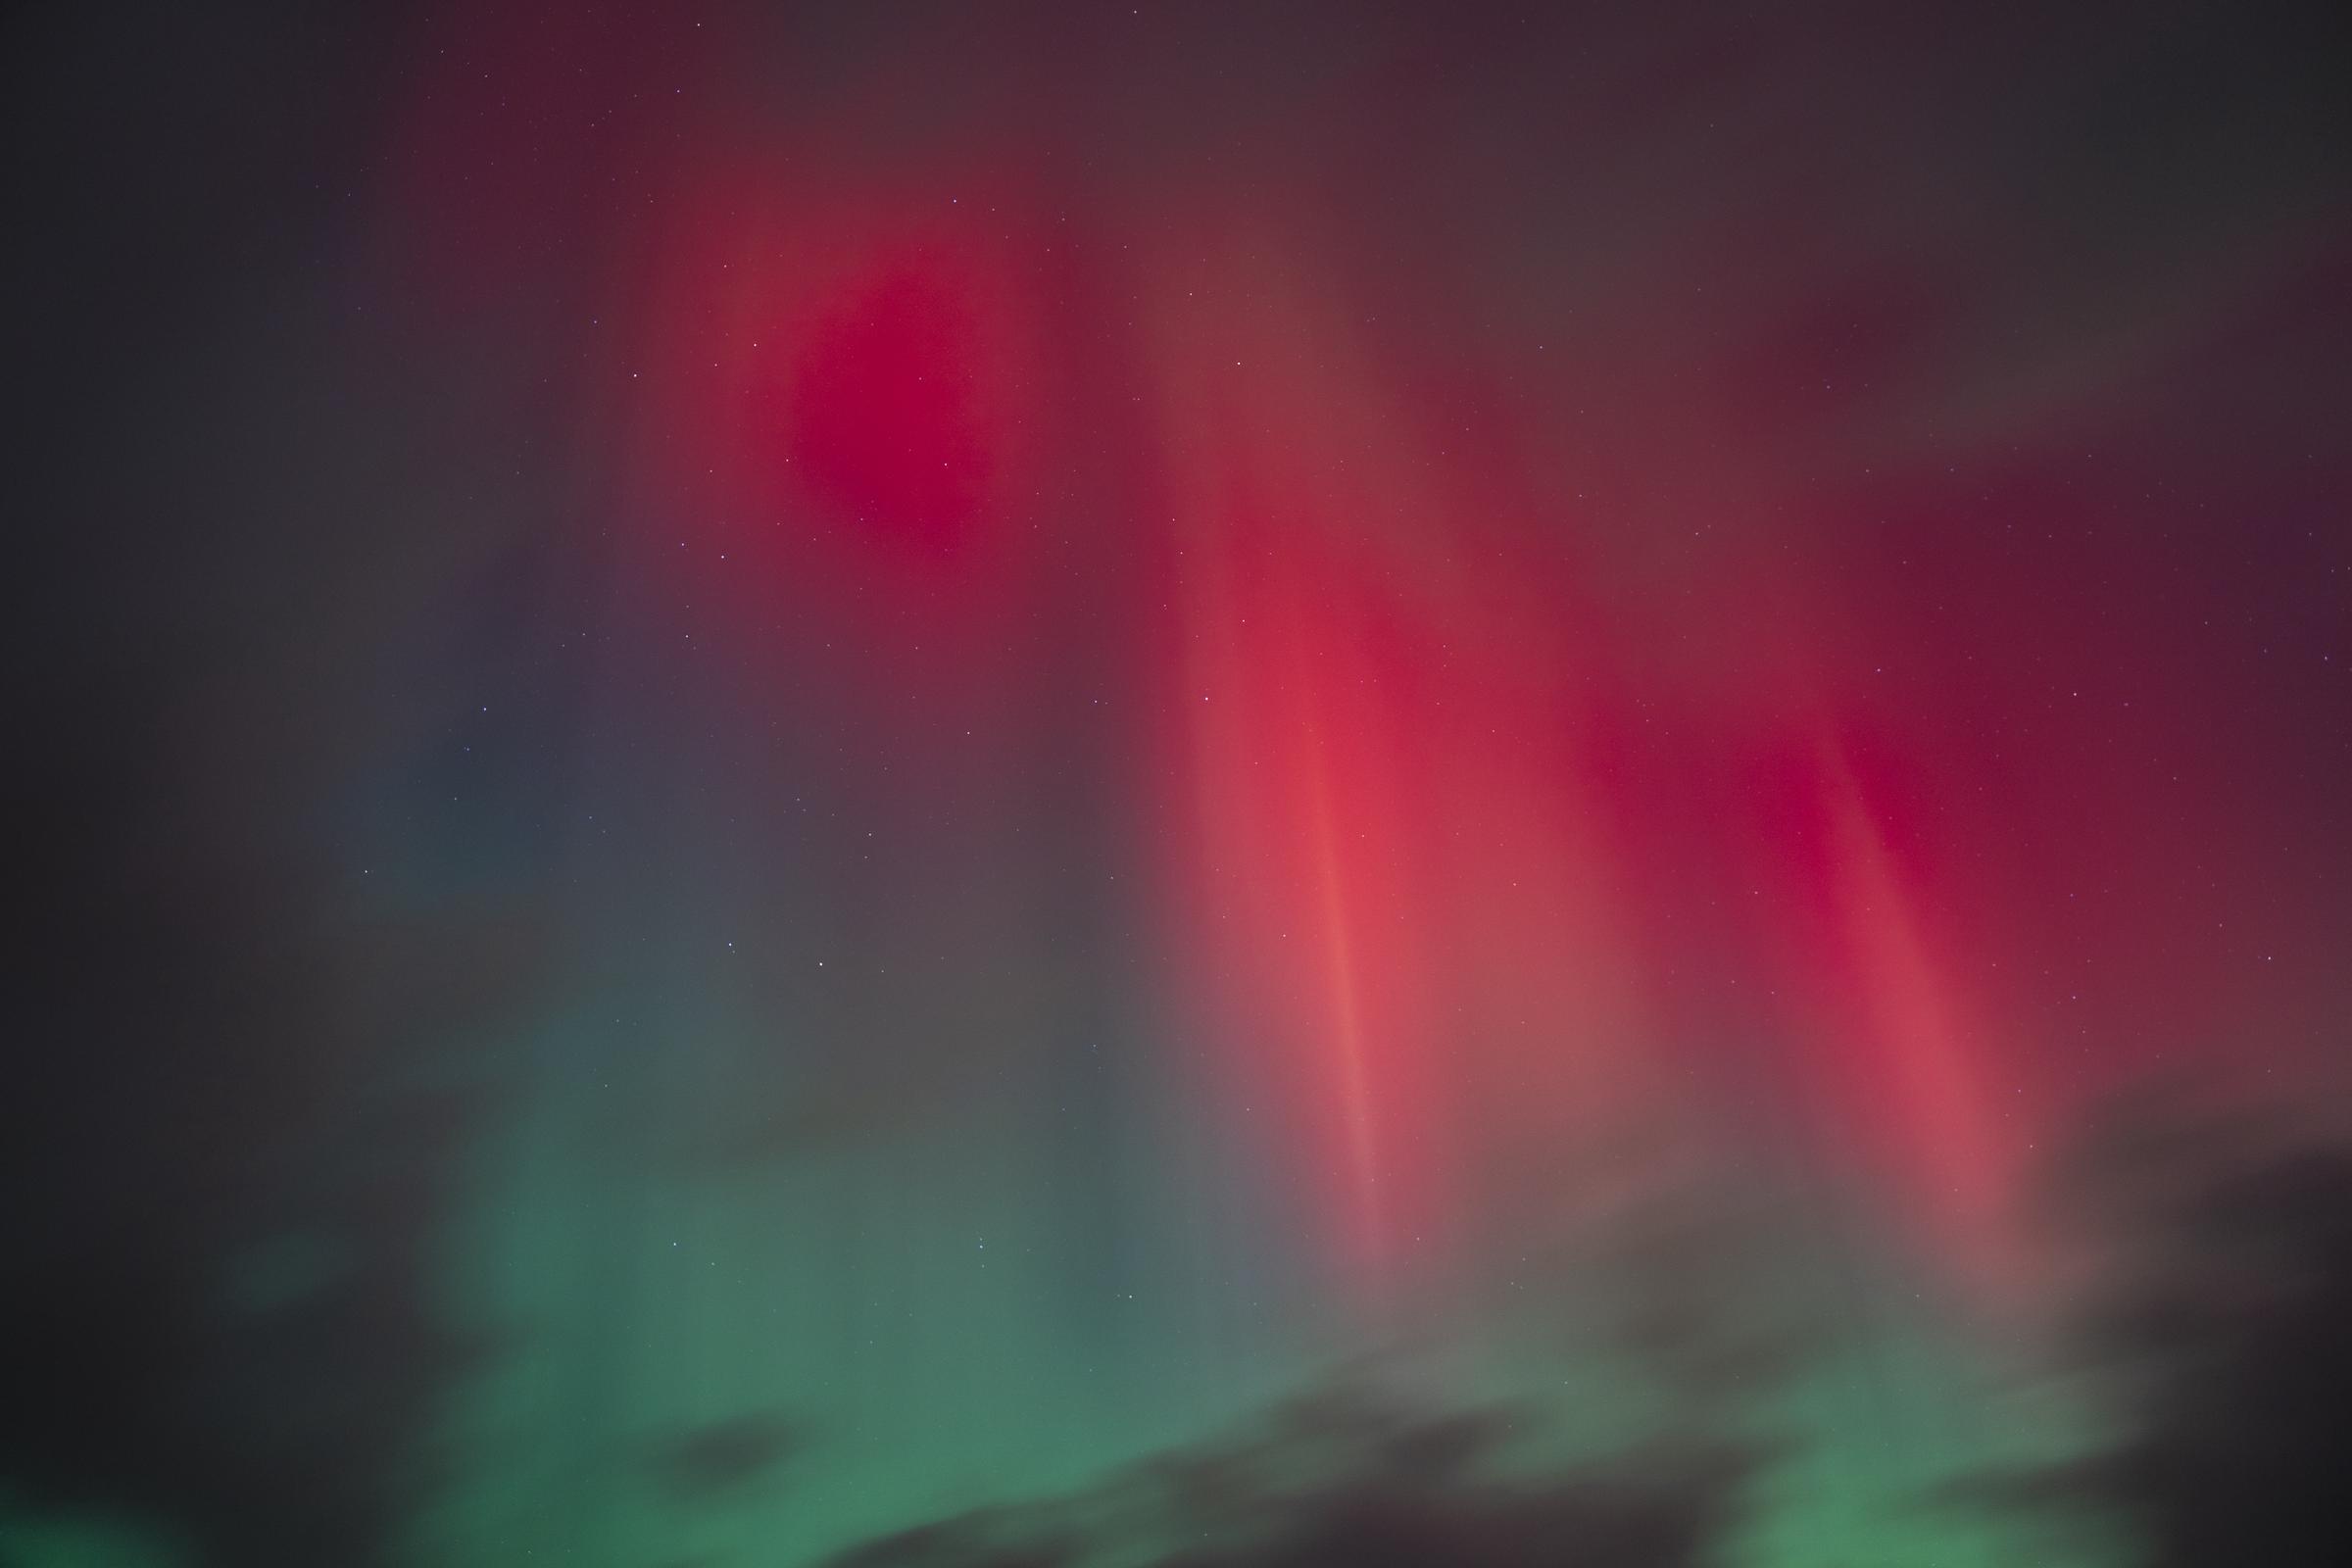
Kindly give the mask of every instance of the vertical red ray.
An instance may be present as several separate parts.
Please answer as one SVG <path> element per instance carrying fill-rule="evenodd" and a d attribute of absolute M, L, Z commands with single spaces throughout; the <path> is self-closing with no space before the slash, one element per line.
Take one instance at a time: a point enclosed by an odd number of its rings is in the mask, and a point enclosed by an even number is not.
<path fill-rule="evenodd" d="M 1379 1194 L 1380 1162 L 1369 1079 L 1351 913 L 1336 835 L 1328 778 L 1317 757 L 1310 760 L 1308 824 L 1313 844 L 1325 974 L 1323 1007 L 1335 1053 L 1340 1113 L 1346 1123 L 1353 1187 L 1356 1244 L 1364 1253 L 1377 1259 L 1388 1248 Z M 1319 751 L 1319 738 L 1310 724 L 1305 736 L 1310 751 Z"/>
<path fill-rule="evenodd" d="M 1375 1297 L 1440 1266 L 1487 1219 L 1464 1205 L 1512 1182 L 1485 1172 L 1560 1166 L 1552 1152 L 1619 1111 L 1644 1079 L 1611 899 L 1574 760 L 1573 642 L 1601 635 L 1562 587 L 1557 524 L 1517 488 L 1476 400 L 1401 390 L 1318 289 L 1287 289 L 1273 239 L 1252 229 L 1248 270 L 1189 267 L 1165 292 L 1152 384 L 1174 477 L 1163 701 L 1179 718 L 1168 744 L 1182 788 L 1169 854 L 1184 911 L 1186 969 L 1205 979 L 1231 1101 L 1284 1117 L 1305 1188 L 1322 1196 L 1330 1250 Z M 1574 1202 L 1573 1193 L 1510 1192 L 1515 1208 Z"/>
<path fill-rule="evenodd" d="M 1843 749 L 1825 742 L 1812 770 L 1817 832 L 1811 875 L 1818 923 L 1809 990 L 1816 1000 L 1813 1052 L 1826 1080 L 1821 1089 L 1843 1135 L 1867 1152 L 1867 1163 L 1894 1183 L 1904 1206 L 1968 1279 L 1996 1290 L 2008 1285 L 2014 1264 L 2005 1223 L 2015 1175 L 2016 1128 L 2000 1126 L 1986 1070 L 1992 1057 L 1926 908 L 1924 877 L 1896 852 L 1892 823 L 1897 807 L 1865 787 Z"/>

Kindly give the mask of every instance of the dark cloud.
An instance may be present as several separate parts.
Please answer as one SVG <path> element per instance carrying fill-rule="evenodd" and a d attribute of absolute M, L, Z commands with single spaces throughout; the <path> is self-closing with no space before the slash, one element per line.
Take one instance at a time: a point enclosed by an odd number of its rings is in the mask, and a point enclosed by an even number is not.
<path fill-rule="evenodd" d="M 2337 1131 L 2289 1131 L 2269 1120 L 2230 1121 L 2140 1106 L 2111 1122 L 2071 1165 L 2061 1201 L 2082 1238 L 2106 1259 L 2075 1329 L 2075 1363 L 2101 1392 L 2122 1435 L 2110 1447 L 2076 1462 L 1997 1479 L 1976 1490 L 2058 1515 L 2102 1519 L 2141 1541 L 2152 1568 L 2192 1568 L 2237 1560 L 2292 1568 L 2352 1560 L 2352 1504 L 2342 1485 L 2345 1454 L 2352 1453 L 2352 1144 Z"/>
<path fill-rule="evenodd" d="M 1426 1564 L 1494 1568 L 1567 1564 L 1592 1568 L 1668 1568 L 1712 1561 L 1742 1513 L 1744 1490 L 1769 1457 L 1756 1447 L 1690 1442 L 1562 1469 L 1532 1465 L 1518 1447 L 1532 1433 L 1528 1419 L 1505 1407 L 1433 1412 L 1348 1381 L 1282 1407 L 1236 1440 L 1159 1457 L 1080 1496 L 1045 1503 L 978 1511 L 862 1544 L 835 1558 L 831 1568 L 1076 1568 L 1090 1563 L 1150 1561 L 1159 1568 L 1400 1568 Z"/>
<path fill-rule="evenodd" d="M 12 1033 L 39 1047 L 14 1055 L 0 1108 L 0 1248 L 11 1263 L 0 1305 L 0 1468 L 35 1507 L 121 1511 L 161 1519 L 213 1562 L 249 1564 L 370 1562 L 424 1479 L 417 1460 L 438 1395 L 479 1352 L 433 1312 L 427 1264 L 454 1149 L 486 1107 L 475 1093 L 422 1070 L 443 1031 L 490 1017 L 532 973 L 537 944 L 509 911 L 456 912 L 428 923 L 360 916 L 305 857 L 280 840 L 187 823 L 174 805 L 198 781 L 148 770 L 132 759 L 41 748 L 19 777 L 18 810 L 41 828 L 27 870 L 37 911 L 21 943 Z"/>
<path fill-rule="evenodd" d="M 799 1426 L 775 1413 L 752 1413 L 717 1421 L 692 1429 L 659 1447 L 651 1466 L 662 1486 L 678 1500 L 689 1503 L 722 1501 L 752 1486 L 774 1480 L 804 1442 Z"/>

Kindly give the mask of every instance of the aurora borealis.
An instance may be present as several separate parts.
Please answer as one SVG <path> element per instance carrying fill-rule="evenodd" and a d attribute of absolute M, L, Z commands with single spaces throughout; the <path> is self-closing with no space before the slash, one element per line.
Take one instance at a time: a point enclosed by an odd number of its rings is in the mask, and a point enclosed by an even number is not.
<path fill-rule="evenodd" d="M 10 24 L 17 656 L 22 938 L 0 1120 L 0 1564 L 690 1568 L 1913 1568 L 2332 1563 L 2352 1408 L 2352 132 L 2342 24 L 2313 7 L 689 5 L 478 0 L 449 7 L 53 8 Z"/>

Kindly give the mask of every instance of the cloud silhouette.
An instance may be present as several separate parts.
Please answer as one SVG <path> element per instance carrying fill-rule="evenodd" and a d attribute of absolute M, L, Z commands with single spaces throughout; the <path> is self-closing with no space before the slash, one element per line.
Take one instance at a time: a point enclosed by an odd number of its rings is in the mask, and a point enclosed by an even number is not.
<path fill-rule="evenodd" d="M 1563 1468 L 1529 1468 L 1515 1452 L 1525 1422 L 1507 1406 L 1423 1412 L 1345 1382 L 1277 1410 L 1234 1440 L 1159 1457 L 1074 1498 L 971 1512 L 863 1544 L 834 1558 L 830 1568 L 1082 1568 L 1099 1562 L 1149 1562 L 1163 1568 L 1393 1568 L 1431 1563 L 1459 1568 L 1675 1568 L 1710 1561 L 1741 1515 L 1744 1489 L 1771 1457 L 1759 1447 L 1695 1441 Z"/>
<path fill-rule="evenodd" d="M 716 1421 L 692 1429 L 658 1448 L 651 1466 L 665 1489 L 678 1500 L 690 1503 L 719 1501 L 758 1482 L 771 1479 L 802 1446 L 803 1436 L 797 1425 L 772 1412 L 756 1412 Z"/>
<path fill-rule="evenodd" d="M 2121 1435 L 2111 1446 L 2079 1461 L 1995 1479 L 1982 1491 L 2032 1508 L 2102 1518 L 2139 1540 L 2150 1568 L 2196 1568 L 2235 1560 L 2285 1568 L 2352 1560 L 2352 1505 L 2342 1485 L 2344 1456 L 2352 1451 L 2352 1143 L 2336 1132 L 2142 1107 L 2113 1122 L 2067 1171 L 2062 1211 L 2108 1256 L 2102 1280 L 2077 1321 L 2072 1348 L 2105 1395 Z"/>

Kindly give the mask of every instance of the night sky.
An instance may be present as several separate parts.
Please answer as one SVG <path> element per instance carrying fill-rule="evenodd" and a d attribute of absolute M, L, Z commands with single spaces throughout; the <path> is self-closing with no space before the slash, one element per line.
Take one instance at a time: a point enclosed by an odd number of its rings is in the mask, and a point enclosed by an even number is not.
<path fill-rule="evenodd" d="M 10 1568 L 2290 1568 L 2352 1557 L 2352 33 L 2325 8 L 2274 5 L 691 5 L 474 0 L 441 7 L 48 5 L 5 23 L 9 794 L 17 917 L 0 1069 L 0 1563 Z"/>

